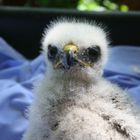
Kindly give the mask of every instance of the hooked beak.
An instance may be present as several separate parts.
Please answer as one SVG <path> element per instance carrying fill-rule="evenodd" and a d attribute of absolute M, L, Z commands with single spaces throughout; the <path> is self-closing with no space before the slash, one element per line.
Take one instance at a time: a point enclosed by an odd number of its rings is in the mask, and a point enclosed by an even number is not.
<path fill-rule="evenodd" d="M 91 67 L 91 65 L 79 59 L 78 59 L 77 55 L 78 51 L 79 50 L 77 46 L 73 44 L 68 44 L 64 46 L 63 50 L 64 54 L 61 60 L 60 60 L 55 64 L 54 68 L 57 68 L 62 66 L 66 69 L 71 69 L 69 68 L 75 64 L 75 62 L 77 62 L 81 65 L 85 67 Z"/>
<path fill-rule="evenodd" d="M 75 60 L 78 51 L 78 47 L 76 45 L 70 44 L 66 44 L 68 45 L 65 45 L 63 49 L 64 53 L 63 59 L 62 62 L 65 69 L 70 69 L 71 66 L 73 66 L 76 60 L 76 58 Z"/>
<path fill-rule="evenodd" d="M 76 45 L 70 44 L 68 44 L 64 46 L 63 51 L 63 57 L 60 59 L 59 60 L 54 66 L 54 68 L 57 68 L 62 67 L 66 69 L 70 69 L 70 68 L 74 63 L 76 59 L 75 58 L 77 54 L 78 50 L 78 47 Z"/>

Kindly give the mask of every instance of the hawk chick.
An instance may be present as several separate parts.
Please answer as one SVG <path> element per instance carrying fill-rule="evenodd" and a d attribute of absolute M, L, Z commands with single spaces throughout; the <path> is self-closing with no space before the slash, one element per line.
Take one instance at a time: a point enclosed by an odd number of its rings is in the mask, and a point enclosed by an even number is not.
<path fill-rule="evenodd" d="M 106 34 L 102 28 L 87 22 L 64 20 L 63 21 L 53 22 L 51 26 L 46 30 L 42 41 L 43 51 L 47 65 L 47 71 L 43 80 L 39 82 L 35 85 L 35 96 L 34 101 L 30 109 L 29 118 L 29 126 L 24 136 L 23 140 L 140 140 L 140 123 L 133 111 L 133 104 L 129 100 L 125 92 L 117 86 L 105 80 L 102 76 L 103 67 L 107 60 L 108 52 L 108 43 Z"/>

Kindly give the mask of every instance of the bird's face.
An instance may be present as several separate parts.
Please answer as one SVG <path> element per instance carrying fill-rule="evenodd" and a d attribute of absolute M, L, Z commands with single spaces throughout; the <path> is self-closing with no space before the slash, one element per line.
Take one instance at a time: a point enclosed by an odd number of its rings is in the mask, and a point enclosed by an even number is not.
<path fill-rule="evenodd" d="M 62 21 L 64 22 L 59 22 L 54 24 L 45 32 L 43 40 L 43 49 L 47 60 L 47 64 L 50 69 L 55 73 L 56 72 L 58 76 L 60 74 L 59 73 L 68 75 L 73 76 L 73 75 L 81 77 L 87 77 L 85 76 L 92 77 L 95 75 L 98 77 L 102 70 L 103 65 L 106 60 L 107 52 L 107 47 L 108 43 L 106 39 L 106 36 L 103 30 L 97 26 L 91 25 L 87 23 L 78 22 L 74 22 Z"/>
<path fill-rule="evenodd" d="M 65 45 L 64 45 L 63 49 L 61 49 L 56 46 L 49 44 L 48 46 L 48 50 L 47 55 L 48 59 L 52 64 L 54 69 L 60 69 L 64 71 L 70 71 L 74 69 L 78 69 L 78 70 L 89 67 L 93 67 L 96 62 L 100 59 L 101 55 L 100 47 L 95 45 L 96 46 L 90 46 L 87 48 L 81 48 L 73 43 L 69 43 Z"/>

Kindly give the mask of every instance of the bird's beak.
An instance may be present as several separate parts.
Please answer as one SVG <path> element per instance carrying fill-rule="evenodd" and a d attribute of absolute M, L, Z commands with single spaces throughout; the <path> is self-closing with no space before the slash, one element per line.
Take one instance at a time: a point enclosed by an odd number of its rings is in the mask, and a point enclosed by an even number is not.
<path fill-rule="evenodd" d="M 63 50 L 64 50 L 65 53 L 63 61 L 64 61 L 63 65 L 64 63 L 64 67 L 65 65 L 67 69 L 68 68 L 74 63 L 74 61 L 79 63 L 80 64 L 85 67 L 92 67 L 91 64 L 88 63 L 83 61 L 84 60 L 81 60 L 77 58 L 78 48 L 77 46 L 72 44 L 67 44 L 69 45 L 65 45 Z"/>
<path fill-rule="evenodd" d="M 68 44 L 64 46 L 63 51 L 64 51 L 63 62 L 62 61 L 64 68 L 69 69 L 74 63 L 76 59 L 75 58 L 76 56 L 78 51 L 78 47 L 75 45 L 72 44 Z"/>
<path fill-rule="evenodd" d="M 70 68 L 74 63 L 76 60 L 77 62 L 76 57 L 78 51 L 78 47 L 76 45 L 70 44 L 68 44 L 64 46 L 63 51 L 63 56 L 60 60 L 59 58 L 59 62 L 58 60 L 57 62 L 54 66 L 54 68 L 58 68 L 62 66 L 64 66 L 62 67 L 66 69 L 70 69 Z"/>
<path fill-rule="evenodd" d="M 88 62 L 84 62 L 84 61 L 79 59 L 77 56 L 77 54 L 79 50 L 77 46 L 73 44 L 68 44 L 64 46 L 63 51 L 64 53 L 62 59 L 59 60 L 54 66 L 54 68 L 58 68 L 62 66 L 63 66 L 63 68 L 67 69 L 71 69 L 69 68 L 75 64 L 75 62 L 77 62 L 84 67 L 92 67 L 92 65 L 87 63 Z"/>

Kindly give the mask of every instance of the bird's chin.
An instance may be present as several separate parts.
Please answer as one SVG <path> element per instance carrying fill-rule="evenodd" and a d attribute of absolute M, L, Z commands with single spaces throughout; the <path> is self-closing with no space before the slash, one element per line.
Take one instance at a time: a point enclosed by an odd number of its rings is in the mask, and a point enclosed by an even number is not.
<path fill-rule="evenodd" d="M 58 69 L 54 69 L 54 71 L 55 75 L 59 77 L 61 79 L 65 79 L 67 81 L 76 81 L 83 82 L 81 81 L 85 82 L 83 83 L 88 82 L 92 80 L 92 76 L 93 76 L 89 71 L 88 69 L 92 69 L 93 68 L 88 68 L 73 66 L 74 67 L 70 67 L 69 69 L 60 68 Z"/>
<path fill-rule="evenodd" d="M 60 81 L 60 79 L 66 81 L 71 81 L 69 82 L 74 81 L 81 82 L 83 81 L 84 83 L 87 82 L 89 83 L 90 82 L 93 80 L 98 79 L 96 78 L 101 77 L 101 74 L 100 69 L 97 69 L 98 65 L 97 68 L 95 64 L 94 67 L 85 67 L 78 65 L 71 66 L 71 67 L 67 69 L 60 65 L 59 67 L 55 68 L 53 64 L 52 66 L 52 63 L 48 63 L 48 70 L 47 72 L 51 79 L 56 79 Z"/>
<path fill-rule="evenodd" d="M 72 75 L 76 73 L 81 73 L 79 72 L 83 71 L 84 68 L 80 67 L 81 66 L 77 66 L 67 67 L 62 66 L 58 68 L 54 68 L 54 70 L 59 71 L 64 74 L 65 74 L 69 75 L 68 74 Z"/>

